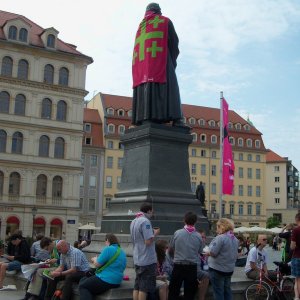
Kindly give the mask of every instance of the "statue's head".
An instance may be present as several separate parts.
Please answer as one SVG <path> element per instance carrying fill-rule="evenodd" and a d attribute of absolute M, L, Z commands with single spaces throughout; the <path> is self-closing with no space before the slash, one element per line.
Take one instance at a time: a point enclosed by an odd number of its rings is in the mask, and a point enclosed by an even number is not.
<path fill-rule="evenodd" d="M 158 3 L 152 3 L 148 4 L 146 8 L 146 12 L 149 11 L 151 11 L 158 14 L 161 14 L 161 9 Z"/>

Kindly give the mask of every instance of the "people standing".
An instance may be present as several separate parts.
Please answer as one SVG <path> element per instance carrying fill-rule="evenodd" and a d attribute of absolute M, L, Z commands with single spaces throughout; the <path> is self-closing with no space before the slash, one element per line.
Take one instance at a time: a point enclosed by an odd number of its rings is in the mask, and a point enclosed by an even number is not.
<path fill-rule="evenodd" d="M 291 224 L 288 224 L 282 228 L 282 232 L 278 234 L 280 238 L 285 240 L 284 247 L 282 251 L 282 261 L 287 263 L 291 261 L 292 253 L 292 252 L 290 249 L 291 240 L 292 232 L 294 226 L 291 222 Z"/>
<path fill-rule="evenodd" d="M 208 258 L 209 272 L 213 290 L 214 299 L 221 300 L 232 300 L 231 283 L 231 278 L 234 271 L 235 265 L 236 260 L 238 255 L 238 245 L 239 243 L 233 232 L 234 228 L 232 221 L 226 218 L 221 218 L 217 223 L 217 231 L 218 235 L 212 240 L 209 246 Z"/>
<path fill-rule="evenodd" d="M 133 245 L 133 259 L 135 267 L 136 277 L 134 287 L 133 296 L 133 300 L 146 300 L 148 294 L 154 294 L 156 287 L 156 274 L 157 258 L 155 250 L 155 246 L 154 237 L 160 233 L 160 229 L 153 229 L 152 225 L 150 220 L 153 214 L 153 209 L 151 204 L 147 203 L 143 203 L 140 208 L 140 212 L 136 213 L 136 218 L 131 222 L 130 226 L 130 230 L 131 238 Z"/>
<path fill-rule="evenodd" d="M 184 300 L 190 300 L 194 298 L 197 288 L 198 283 L 197 280 L 197 263 L 199 260 L 199 256 L 202 252 L 203 248 L 203 242 L 200 234 L 196 231 L 195 226 L 197 219 L 197 215 L 192 212 L 187 212 L 184 217 L 185 227 L 176 231 L 171 239 L 170 246 L 174 251 L 174 266 L 169 287 L 169 295 L 168 299 L 176 300 L 179 299 L 180 289 L 183 282 L 184 284 Z"/>

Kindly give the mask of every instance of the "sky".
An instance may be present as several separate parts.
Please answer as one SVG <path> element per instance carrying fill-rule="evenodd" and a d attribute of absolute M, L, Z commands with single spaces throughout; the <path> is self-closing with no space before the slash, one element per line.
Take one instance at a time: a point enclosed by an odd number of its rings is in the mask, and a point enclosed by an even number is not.
<path fill-rule="evenodd" d="M 172 20 L 179 38 L 180 54 L 177 61 L 177 73 L 182 103 L 219 108 L 221 90 L 229 104 L 229 108 L 236 111 L 245 119 L 249 116 L 255 127 L 262 133 L 265 146 L 283 157 L 288 157 L 300 171 L 300 109 L 297 98 L 300 88 L 300 0 L 294 0 L 168 0 L 159 0 L 163 14 Z M 44 4 L 33 0 L 15 0 L 13 1 L 2 1 L 0 9 L 25 16 L 44 28 L 53 27 L 59 31 L 59 38 L 66 42 L 77 45 L 79 51 L 93 58 L 94 63 L 87 68 L 86 90 L 90 91 L 85 100 L 91 99 L 98 92 L 132 97 L 131 59 L 135 34 L 139 23 L 142 19 L 147 5 L 151 1 L 139 0 L 109 0 L 63 1 L 53 0 Z"/>

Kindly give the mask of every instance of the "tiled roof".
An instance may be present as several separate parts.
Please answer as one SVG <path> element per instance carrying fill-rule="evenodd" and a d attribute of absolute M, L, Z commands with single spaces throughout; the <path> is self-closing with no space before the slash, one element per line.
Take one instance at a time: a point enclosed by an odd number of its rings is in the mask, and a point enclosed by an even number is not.
<path fill-rule="evenodd" d="M 267 163 L 280 162 L 286 162 L 288 161 L 284 158 L 280 156 L 276 153 L 269 149 L 267 151 L 266 157 L 266 161 Z"/>
<path fill-rule="evenodd" d="M 103 124 L 102 123 L 99 113 L 97 109 L 84 108 L 84 122 L 95 123 Z"/>
<path fill-rule="evenodd" d="M 6 40 L 6 38 L 4 34 L 3 27 L 6 23 L 7 21 L 15 19 L 21 19 L 27 23 L 31 28 L 28 36 L 29 38 L 29 45 L 43 48 L 45 47 L 41 38 L 41 34 L 46 30 L 35 23 L 24 16 L 17 14 L 12 13 L 3 11 L 0 10 L 0 39 L 5 40 Z M 57 51 L 59 51 L 73 54 L 83 56 L 86 56 L 84 55 L 69 44 L 62 41 L 63 40 L 57 39 L 56 48 Z"/>
<path fill-rule="evenodd" d="M 106 94 L 100 93 L 101 97 L 103 102 L 104 108 L 110 108 L 118 109 L 122 108 L 126 111 L 131 110 L 132 108 L 132 97 L 121 96 Z"/>
<path fill-rule="evenodd" d="M 98 110 L 94 109 L 92 109 L 84 108 L 84 118 L 83 122 L 86 123 L 91 123 L 91 132 L 84 132 L 83 146 L 88 147 L 99 147 L 103 148 L 104 147 L 103 138 L 102 124 Z M 87 146 L 84 142 L 86 137 L 91 137 L 92 139 L 92 144 Z"/>

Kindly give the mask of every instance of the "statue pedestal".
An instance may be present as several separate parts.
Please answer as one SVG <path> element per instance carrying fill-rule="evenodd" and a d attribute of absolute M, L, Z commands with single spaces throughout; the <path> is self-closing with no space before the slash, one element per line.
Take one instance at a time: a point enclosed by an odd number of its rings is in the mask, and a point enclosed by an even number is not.
<path fill-rule="evenodd" d="M 199 219 L 197 225 L 206 230 L 208 229 L 208 221 L 202 214 L 202 210 L 199 202 L 195 197 L 191 190 L 188 158 L 189 160 L 188 147 L 192 140 L 189 127 L 173 127 L 165 125 L 152 123 L 147 124 L 130 129 L 126 133 L 121 139 L 124 146 L 124 153 L 122 177 L 120 190 L 115 196 L 107 212 L 103 216 L 101 228 L 101 232 L 125 233 L 129 233 L 129 227 L 135 213 L 139 211 L 141 204 L 146 201 L 152 204 L 154 212 L 153 226 L 161 227 L 161 234 L 173 234 L 175 230 L 182 228 L 184 214 L 188 211 L 192 211 L 196 213 Z"/>

